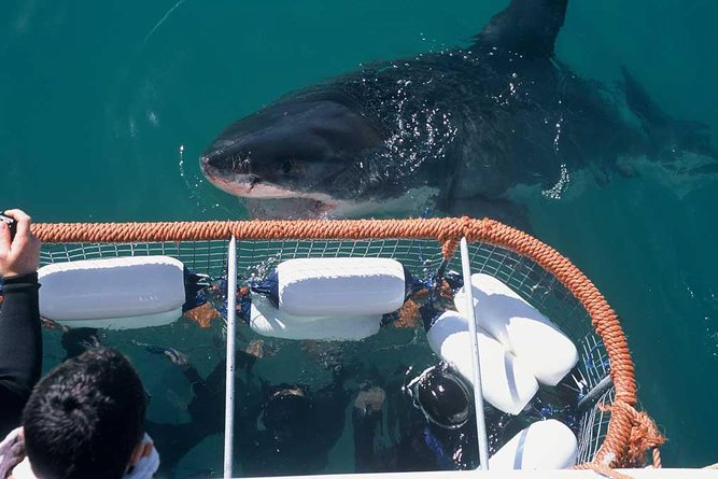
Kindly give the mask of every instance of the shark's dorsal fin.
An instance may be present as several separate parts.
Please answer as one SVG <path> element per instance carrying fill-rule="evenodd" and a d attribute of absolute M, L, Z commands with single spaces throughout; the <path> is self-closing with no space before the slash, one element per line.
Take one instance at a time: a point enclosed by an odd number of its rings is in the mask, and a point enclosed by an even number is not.
<path fill-rule="evenodd" d="M 521 55 L 539 57 L 549 57 L 553 55 L 556 37 L 564 23 L 568 0 L 512 0 L 511 4 L 504 10 L 495 16 L 491 20 L 481 33 L 476 36 L 476 46 L 490 46 L 508 50 Z"/>

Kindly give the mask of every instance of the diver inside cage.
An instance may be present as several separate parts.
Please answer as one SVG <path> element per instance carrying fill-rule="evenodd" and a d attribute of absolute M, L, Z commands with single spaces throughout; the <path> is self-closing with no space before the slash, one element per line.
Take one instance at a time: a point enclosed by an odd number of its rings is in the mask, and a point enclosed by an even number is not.
<path fill-rule="evenodd" d="M 359 394 L 354 404 L 352 415 L 356 473 L 375 472 L 457 470 L 476 469 L 479 463 L 476 426 L 472 394 L 465 381 L 443 363 L 426 369 L 407 384 L 400 386 L 395 382 L 387 387 L 390 405 L 383 407 L 387 394 L 379 385 L 369 388 Z M 383 429 L 384 409 L 393 410 L 388 426 L 389 444 L 384 444 L 380 436 Z"/>
<path fill-rule="evenodd" d="M 321 473 L 326 470 L 328 454 L 344 431 L 345 413 L 352 394 L 343 387 L 348 374 L 340 367 L 335 371 L 331 383 L 316 390 L 305 384 L 290 384 L 270 385 L 251 371 L 257 356 L 244 351 L 238 351 L 235 403 L 235 453 L 244 474 L 250 476 L 305 475 Z M 164 451 L 157 479 L 173 477 L 179 461 L 208 436 L 222 433 L 224 429 L 225 373 L 226 364 L 222 360 L 204 379 L 190 362 L 188 357 L 175 349 L 144 345 L 149 352 L 164 355 L 180 368 L 191 385 L 194 397 L 187 408 L 191 421 L 180 424 L 167 424 L 147 421 L 147 429 L 160 450 Z M 259 344 L 253 343 L 246 349 L 250 351 Z"/>
<path fill-rule="evenodd" d="M 469 346 L 467 320 L 454 311 L 441 311 L 431 302 L 424 305 L 420 310 L 429 345 L 440 361 L 407 381 L 411 368 L 404 377 L 390 379 L 386 384 L 386 391 L 377 386 L 361 392 L 355 404 L 352 416 L 354 429 L 355 467 L 358 472 L 381 472 L 459 470 L 475 469 L 479 466 L 478 441 L 472 379 L 471 350 Z M 497 454 L 499 467 L 510 469 L 516 464 L 545 469 L 567 467 L 575 463 L 578 422 L 577 404 L 585 389 L 580 370 L 574 366 L 564 378 L 553 385 L 544 384 L 540 387 L 534 376 L 497 341 L 480 331 L 477 335 L 481 365 L 485 415 L 490 454 Z M 534 461 L 543 443 L 558 440 L 563 447 Z M 514 437 L 539 438 L 526 445 L 529 460 L 524 461 L 523 449 L 512 449 Z M 384 409 L 398 413 L 389 414 L 388 441 L 381 435 Z M 533 425 L 553 420 L 547 428 Z M 388 407 L 383 406 L 388 397 Z"/>
<path fill-rule="evenodd" d="M 455 470 L 470 470 L 480 467 L 473 389 L 466 379 L 444 362 L 426 369 L 407 382 L 405 378 L 413 373 L 412 367 L 400 372 L 404 379 L 390 380 L 383 384 L 386 390 L 377 385 L 364 389 L 355 400 L 352 415 L 356 472 L 362 473 Z M 577 451 L 578 413 L 575 406 L 579 397 L 575 384 L 580 379 L 580 372 L 576 369 L 555 387 L 542 389 L 519 415 L 508 414 L 486 403 L 484 408 L 491 467 L 496 470 L 529 469 L 558 469 L 575 465 Z"/>

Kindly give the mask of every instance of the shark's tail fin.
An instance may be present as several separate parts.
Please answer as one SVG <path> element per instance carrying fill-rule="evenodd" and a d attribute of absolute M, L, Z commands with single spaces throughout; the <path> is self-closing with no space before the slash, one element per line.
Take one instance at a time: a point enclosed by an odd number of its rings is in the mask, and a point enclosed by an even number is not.
<path fill-rule="evenodd" d="M 718 150 L 711 142 L 710 126 L 699 122 L 673 119 L 656 104 L 627 68 L 622 67 L 626 99 L 629 107 L 636 116 L 640 119 L 651 142 L 652 149 L 651 155 L 673 169 L 692 174 L 699 174 L 718 173 Z M 679 160 L 688 156 L 701 160 L 690 166 Z"/>

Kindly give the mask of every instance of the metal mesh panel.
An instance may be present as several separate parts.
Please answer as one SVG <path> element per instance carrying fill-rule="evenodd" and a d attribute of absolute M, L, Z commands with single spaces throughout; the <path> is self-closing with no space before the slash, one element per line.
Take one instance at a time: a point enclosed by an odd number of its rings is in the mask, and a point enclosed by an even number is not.
<path fill-rule="evenodd" d="M 581 423 L 580 432 L 578 436 L 579 449 L 578 458 L 578 463 L 589 462 L 594 458 L 607 434 L 610 417 L 610 413 L 605 410 L 603 406 L 608 406 L 613 403 L 615 396 L 615 390 L 612 389 L 607 392 L 597 401 L 596 405 L 588 410 L 581 418 Z"/>
<path fill-rule="evenodd" d="M 609 374 L 610 366 L 604 345 L 595 334 L 588 314 L 568 290 L 551 275 L 529 259 L 499 247 L 482 243 L 470 244 L 471 273 L 485 273 L 500 279 L 548 317 L 576 344 L 580 357 L 578 368 L 585 382 L 583 389 L 584 393 L 594 387 Z M 240 241 L 237 246 L 239 284 L 254 276 L 261 277 L 282 261 L 294 258 L 325 257 L 379 257 L 394 258 L 401 262 L 418 278 L 425 278 L 434 273 L 443 260 L 440 246 L 435 240 L 366 240 L 348 241 L 328 240 Z M 44 244 L 41 260 L 42 265 L 61 262 L 127 256 L 168 255 L 180 259 L 191 271 L 207 274 L 214 278 L 226 277 L 228 241 L 177 242 L 114 244 Z M 613 387 L 579 417 L 579 461 L 584 462 L 592 460 L 606 436 L 609 414 L 600 410 L 599 406 L 610 403 L 613 398 Z M 458 255 L 454 255 L 448 266 L 449 270 L 461 271 L 461 263 Z"/>
<path fill-rule="evenodd" d="M 41 266 L 57 263 L 82 260 L 134 256 L 164 255 L 176 258 L 184 263 L 186 267 L 193 271 L 207 274 L 213 277 L 221 277 L 226 276 L 227 259 L 227 241 L 201 241 L 197 242 L 120 243 L 62 244 L 44 244 L 40 260 Z"/>
<path fill-rule="evenodd" d="M 276 264 L 289 259 L 319 257 L 380 257 L 397 259 L 403 264 L 415 275 L 420 278 L 426 275 L 425 271 L 436 270 L 442 261 L 440 246 L 434 241 L 412 240 L 377 240 L 337 241 L 317 240 L 315 241 L 275 241 L 265 242 L 243 241 L 238 244 L 238 271 L 241 279 L 246 279 L 255 274 L 262 275 Z"/>

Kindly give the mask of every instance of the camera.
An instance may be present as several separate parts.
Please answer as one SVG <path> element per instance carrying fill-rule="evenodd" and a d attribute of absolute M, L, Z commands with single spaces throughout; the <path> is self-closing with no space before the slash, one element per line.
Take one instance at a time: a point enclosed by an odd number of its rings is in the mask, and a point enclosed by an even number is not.
<path fill-rule="evenodd" d="M 0 221 L 7 223 L 10 229 L 11 241 L 14 237 L 16 232 L 17 223 L 14 219 L 9 217 L 2 213 L 0 213 Z"/>

